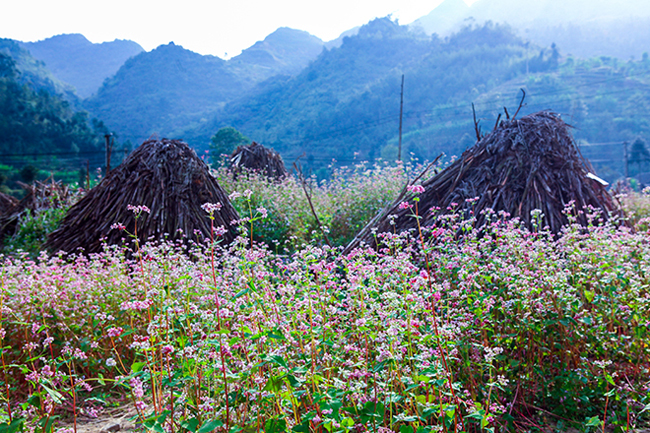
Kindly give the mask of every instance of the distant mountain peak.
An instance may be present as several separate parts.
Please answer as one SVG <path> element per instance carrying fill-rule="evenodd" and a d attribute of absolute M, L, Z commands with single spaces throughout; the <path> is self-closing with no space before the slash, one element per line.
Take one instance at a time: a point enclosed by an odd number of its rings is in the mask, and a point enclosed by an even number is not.
<path fill-rule="evenodd" d="M 409 27 L 418 28 L 424 30 L 428 34 L 436 33 L 443 36 L 448 34 L 459 27 L 459 23 L 469 16 L 470 8 L 463 0 L 445 0 L 435 8 L 428 14 L 418 19 L 409 25 Z"/>
<path fill-rule="evenodd" d="M 321 39 L 305 31 L 284 27 L 280 27 L 261 41 L 246 49 L 239 55 L 230 59 L 229 63 L 235 66 L 240 65 L 247 65 L 258 68 L 260 78 L 266 78 L 279 74 L 296 74 L 304 68 L 322 52 L 324 43 Z"/>
<path fill-rule="evenodd" d="M 126 40 L 117 40 L 96 44 L 91 42 L 84 36 L 77 33 L 71 34 L 60 34 L 44 40 L 36 42 L 20 43 L 23 47 L 30 51 L 33 57 L 44 62 L 53 74 L 59 79 L 75 87 L 78 95 L 83 98 L 90 96 L 99 88 L 105 79 L 113 75 L 127 59 L 145 50 L 140 45 L 132 41 Z"/>

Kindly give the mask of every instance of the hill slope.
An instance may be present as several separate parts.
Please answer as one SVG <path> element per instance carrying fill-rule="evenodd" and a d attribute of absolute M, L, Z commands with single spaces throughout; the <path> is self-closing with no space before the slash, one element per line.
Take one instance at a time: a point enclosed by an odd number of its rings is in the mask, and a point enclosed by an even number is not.
<path fill-rule="evenodd" d="M 76 106 L 79 102 L 73 87 L 68 84 L 61 81 L 55 77 L 43 62 L 33 57 L 30 52 L 23 48 L 19 42 L 9 39 L 0 39 L 0 53 L 12 58 L 16 68 L 20 73 L 17 78 L 19 83 L 28 85 L 31 89 L 37 91 L 44 90 L 51 94 L 60 94 L 69 102 Z"/>
<path fill-rule="evenodd" d="M 100 117 L 123 138 L 139 143 L 154 133 L 164 136 L 173 136 L 176 131 L 202 124 L 210 113 L 216 111 L 229 101 L 242 97 L 258 83 L 277 75 L 291 75 L 301 70 L 323 50 L 323 41 L 305 32 L 286 28 L 281 28 L 245 51 L 241 55 L 227 61 L 213 56 L 203 56 L 172 44 L 161 46 L 150 52 L 144 52 L 128 60 L 115 75 L 106 81 L 96 94 L 85 102 L 85 107 L 96 116 Z"/>
<path fill-rule="evenodd" d="M 257 93 L 228 104 L 210 120 L 197 129 L 185 131 L 184 137 L 200 147 L 204 147 L 213 133 L 221 126 L 232 125 L 255 140 L 271 145 L 291 160 L 306 151 L 308 162 L 315 167 L 323 167 L 333 158 L 342 161 L 350 161 L 356 156 L 372 159 L 383 155 L 394 159 L 397 153 L 390 142 L 398 132 L 401 75 L 405 73 L 405 131 L 420 128 L 431 121 L 430 110 L 437 106 L 478 94 L 525 71 L 525 44 L 505 28 L 492 26 L 467 29 L 445 41 L 435 38 L 423 38 L 385 18 L 373 21 L 362 27 L 356 36 L 345 38 L 341 46 L 324 52 L 297 77 L 269 83 Z M 431 152 L 414 147 L 409 150 L 423 156 Z"/>
<path fill-rule="evenodd" d="M 230 67 L 241 69 L 242 73 L 254 77 L 254 81 L 260 81 L 279 74 L 293 75 L 298 73 L 320 54 L 325 43 L 320 39 L 304 31 L 281 27 L 266 37 L 263 41 L 259 41 L 244 51 L 239 55 L 227 61 Z M 253 72 L 251 68 L 257 69 Z"/>
<path fill-rule="evenodd" d="M 171 43 L 159 47 L 149 52 L 144 52 L 128 60 L 119 70 L 116 75 L 107 80 L 94 97 L 85 101 L 85 107 L 95 115 L 101 118 L 124 139 L 129 139 L 137 143 L 155 133 L 163 135 L 174 129 L 187 124 L 199 118 L 205 113 L 218 108 L 228 100 L 235 97 L 247 88 L 246 80 L 230 70 L 224 60 L 213 56 L 203 56 Z"/>

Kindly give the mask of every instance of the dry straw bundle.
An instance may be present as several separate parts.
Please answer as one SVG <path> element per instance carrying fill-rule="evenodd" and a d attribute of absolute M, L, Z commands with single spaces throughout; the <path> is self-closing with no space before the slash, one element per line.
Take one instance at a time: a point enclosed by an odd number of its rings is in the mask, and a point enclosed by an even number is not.
<path fill-rule="evenodd" d="M 539 210 L 544 214 L 542 226 L 548 226 L 553 233 L 558 233 L 568 220 L 564 210 L 570 202 L 574 202 L 576 211 L 585 210 L 590 206 L 603 211 L 602 215 L 606 220 L 617 207 L 602 181 L 593 175 L 591 166 L 580 154 L 573 140 L 568 127 L 557 114 L 545 111 L 529 115 L 520 119 L 504 121 L 492 132 L 485 136 L 446 169 L 422 184 L 425 190 L 420 196 L 419 204 L 420 224 L 427 226 L 434 225 L 438 214 L 451 210 L 476 215 L 476 227 L 483 226 L 486 217 L 483 210 L 490 208 L 496 212 L 504 211 L 512 217 L 519 217 L 528 227 L 532 228 L 531 211 Z M 368 225 L 347 248 L 354 248 L 362 241 L 368 244 L 375 244 L 371 230 L 376 227 L 378 233 L 414 229 L 417 224 L 411 209 L 401 209 L 397 201 Z M 580 212 L 577 220 L 586 225 L 586 216 Z M 396 215 L 394 228 L 390 223 L 389 215 Z M 405 197 L 411 203 L 412 194 Z"/>
<path fill-rule="evenodd" d="M 237 147 L 231 156 L 230 161 L 230 168 L 234 173 L 238 173 L 245 169 L 259 172 L 272 179 L 278 179 L 288 175 L 286 168 L 280 155 L 272 149 L 268 148 L 254 141 L 249 145 L 243 145 Z"/>
<path fill-rule="evenodd" d="M 15 208 L 19 201 L 14 197 L 10 195 L 0 192 L 0 216 L 4 216 L 10 214 L 14 208 Z"/>
<path fill-rule="evenodd" d="M 21 219 L 25 217 L 29 213 L 34 214 L 46 209 L 53 208 L 58 208 L 68 206 L 73 197 L 68 186 L 59 181 L 55 181 L 51 178 L 45 181 L 36 181 L 32 184 L 18 183 L 25 191 L 25 195 L 23 199 L 19 201 L 12 196 L 0 193 L 0 241 L 5 239 L 14 235 Z"/>
<path fill-rule="evenodd" d="M 110 227 L 117 223 L 123 224 L 128 232 L 135 233 L 135 215 L 126 206 L 145 206 L 150 209 L 150 215 L 143 212 L 137 222 L 138 237 L 142 243 L 150 238 L 160 240 L 166 237 L 173 239 L 183 236 L 200 241 L 210 237 L 211 222 L 205 210 L 200 207 L 206 203 L 221 203 L 221 209 L 213 214 L 215 227 L 223 226 L 226 230 L 223 238 L 228 244 L 236 235 L 236 229 L 230 222 L 240 219 L 227 196 L 210 173 L 207 166 L 186 143 L 176 140 L 147 140 L 130 155 L 122 165 L 112 171 L 82 199 L 70 209 L 59 228 L 49 236 L 46 247 L 52 251 L 62 251 L 72 252 L 82 247 L 86 253 L 101 251 L 103 238 L 109 244 L 120 244 L 125 237 L 125 232 Z"/>

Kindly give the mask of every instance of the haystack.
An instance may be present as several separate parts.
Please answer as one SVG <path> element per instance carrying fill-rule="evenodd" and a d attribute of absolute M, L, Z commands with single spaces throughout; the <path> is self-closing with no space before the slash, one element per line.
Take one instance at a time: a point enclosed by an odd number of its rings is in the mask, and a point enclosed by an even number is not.
<path fill-rule="evenodd" d="M 288 173 L 281 157 L 277 152 L 258 143 L 253 141 L 250 145 L 243 145 L 237 147 L 231 156 L 230 161 L 230 167 L 233 172 L 238 173 L 243 169 L 256 171 L 272 179 L 277 179 L 288 175 Z"/>
<path fill-rule="evenodd" d="M 591 207 L 602 210 L 602 218 L 607 219 L 611 212 L 617 212 L 617 207 L 612 197 L 605 188 L 606 183 L 596 177 L 590 165 L 580 154 L 570 133 L 568 125 L 555 113 L 545 111 L 529 115 L 520 119 L 504 121 L 492 132 L 485 136 L 446 169 L 422 184 L 425 190 L 419 197 L 420 223 L 424 226 L 432 226 L 439 215 L 451 208 L 468 216 L 472 213 L 477 219 L 476 226 L 480 228 L 485 222 L 484 209 L 490 208 L 496 212 L 505 211 L 513 218 L 518 217 L 532 229 L 531 211 L 539 209 L 543 214 L 542 226 L 548 226 L 556 235 L 569 220 L 563 210 L 573 201 L 578 221 L 584 225 L 587 221 L 585 215 L 577 212 Z M 377 228 L 377 233 L 408 230 L 416 227 L 417 223 L 410 209 L 401 209 L 397 201 L 363 229 L 347 248 L 353 248 L 363 241 L 368 244 L 374 244 L 373 228 Z M 412 204 L 414 195 L 408 193 L 398 201 L 406 201 Z M 389 215 L 396 215 L 394 228 L 390 223 Z M 432 208 L 440 209 L 432 212 Z"/>
<path fill-rule="evenodd" d="M 14 197 L 10 195 L 0 192 L 0 216 L 2 216 L 10 214 L 14 208 L 15 208 L 19 201 Z"/>
<path fill-rule="evenodd" d="M 190 239 L 202 241 L 210 236 L 211 222 L 205 210 L 200 207 L 206 203 L 219 203 L 223 206 L 215 214 L 214 227 L 222 226 L 227 230 L 223 237 L 225 242 L 233 241 L 237 231 L 230 223 L 239 219 L 227 196 L 210 173 L 207 166 L 186 143 L 176 140 L 147 140 L 129 156 L 124 163 L 112 171 L 82 199 L 70 209 L 59 228 L 49 236 L 46 247 L 52 251 L 74 252 L 78 247 L 89 253 L 101 251 L 103 238 L 109 244 L 120 244 L 126 236 L 123 231 L 111 228 L 112 224 L 122 223 L 128 232 L 135 233 L 135 214 L 126 208 L 130 205 L 149 207 L 150 214 L 142 213 L 137 222 L 138 237 L 142 243 L 151 238 L 157 240 L 179 238 L 183 235 Z"/>
<path fill-rule="evenodd" d="M 52 177 L 44 181 L 36 181 L 31 184 L 27 184 L 18 182 L 21 187 L 25 190 L 25 195 L 19 202 L 16 198 L 0 193 L 0 242 L 7 238 L 14 236 L 21 220 L 23 218 L 29 214 L 34 215 L 49 208 L 60 208 L 69 206 L 74 198 L 69 189 L 62 181 L 55 181 Z"/>

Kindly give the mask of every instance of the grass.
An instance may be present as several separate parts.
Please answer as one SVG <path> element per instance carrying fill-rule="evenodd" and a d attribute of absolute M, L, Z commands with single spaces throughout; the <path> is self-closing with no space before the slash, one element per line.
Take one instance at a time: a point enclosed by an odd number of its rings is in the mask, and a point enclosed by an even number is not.
<path fill-rule="evenodd" d="M 242 235 L 232 246 L 221 245 L 218 235 L 201 243 L 129 243 L 131 249 L 112 247 L 93 257 L 10 255 L 2 258 L 0 309 L 2 348 L 0 431 L 71 431 L 79 417 L 97 415 L 118 396 L 128 396 L 138 409 L 138 424 L 142 430 L 185 432 L 413 432 L 546 431 L 550 428 L 627 432 L 650 423 L 650 248 L 641 210 L 648 208 L 646 196 L 628 196 L 625 203 L 639 230 L 597 223 L 585 228 L 570 224 L 557 239 L 540 228 L 533 233 L 496 213 L 484 234 L 455 214 L 440 217 L 434 227 L 422 227 L 422 233 L 385 234 L 383 249 L 358 249 L 344 256 L 340 248 L 324 246 L 305 206 L 298 206 L 300 186 L 294 183 L 274 184 L 253 176 L 222 184 L 243 194 L 237 204 L 249 217 Z M 351 170 L 352 175 L 314 188 L 315 207 L 336 239 L 346 239 L 344 229 L 336 236 L 335 214 L 351 220 L 374 209 L 398 189 L 382 176 L 382 166 Z M 282 220 L 281 231 L 265 229 Z"/>

